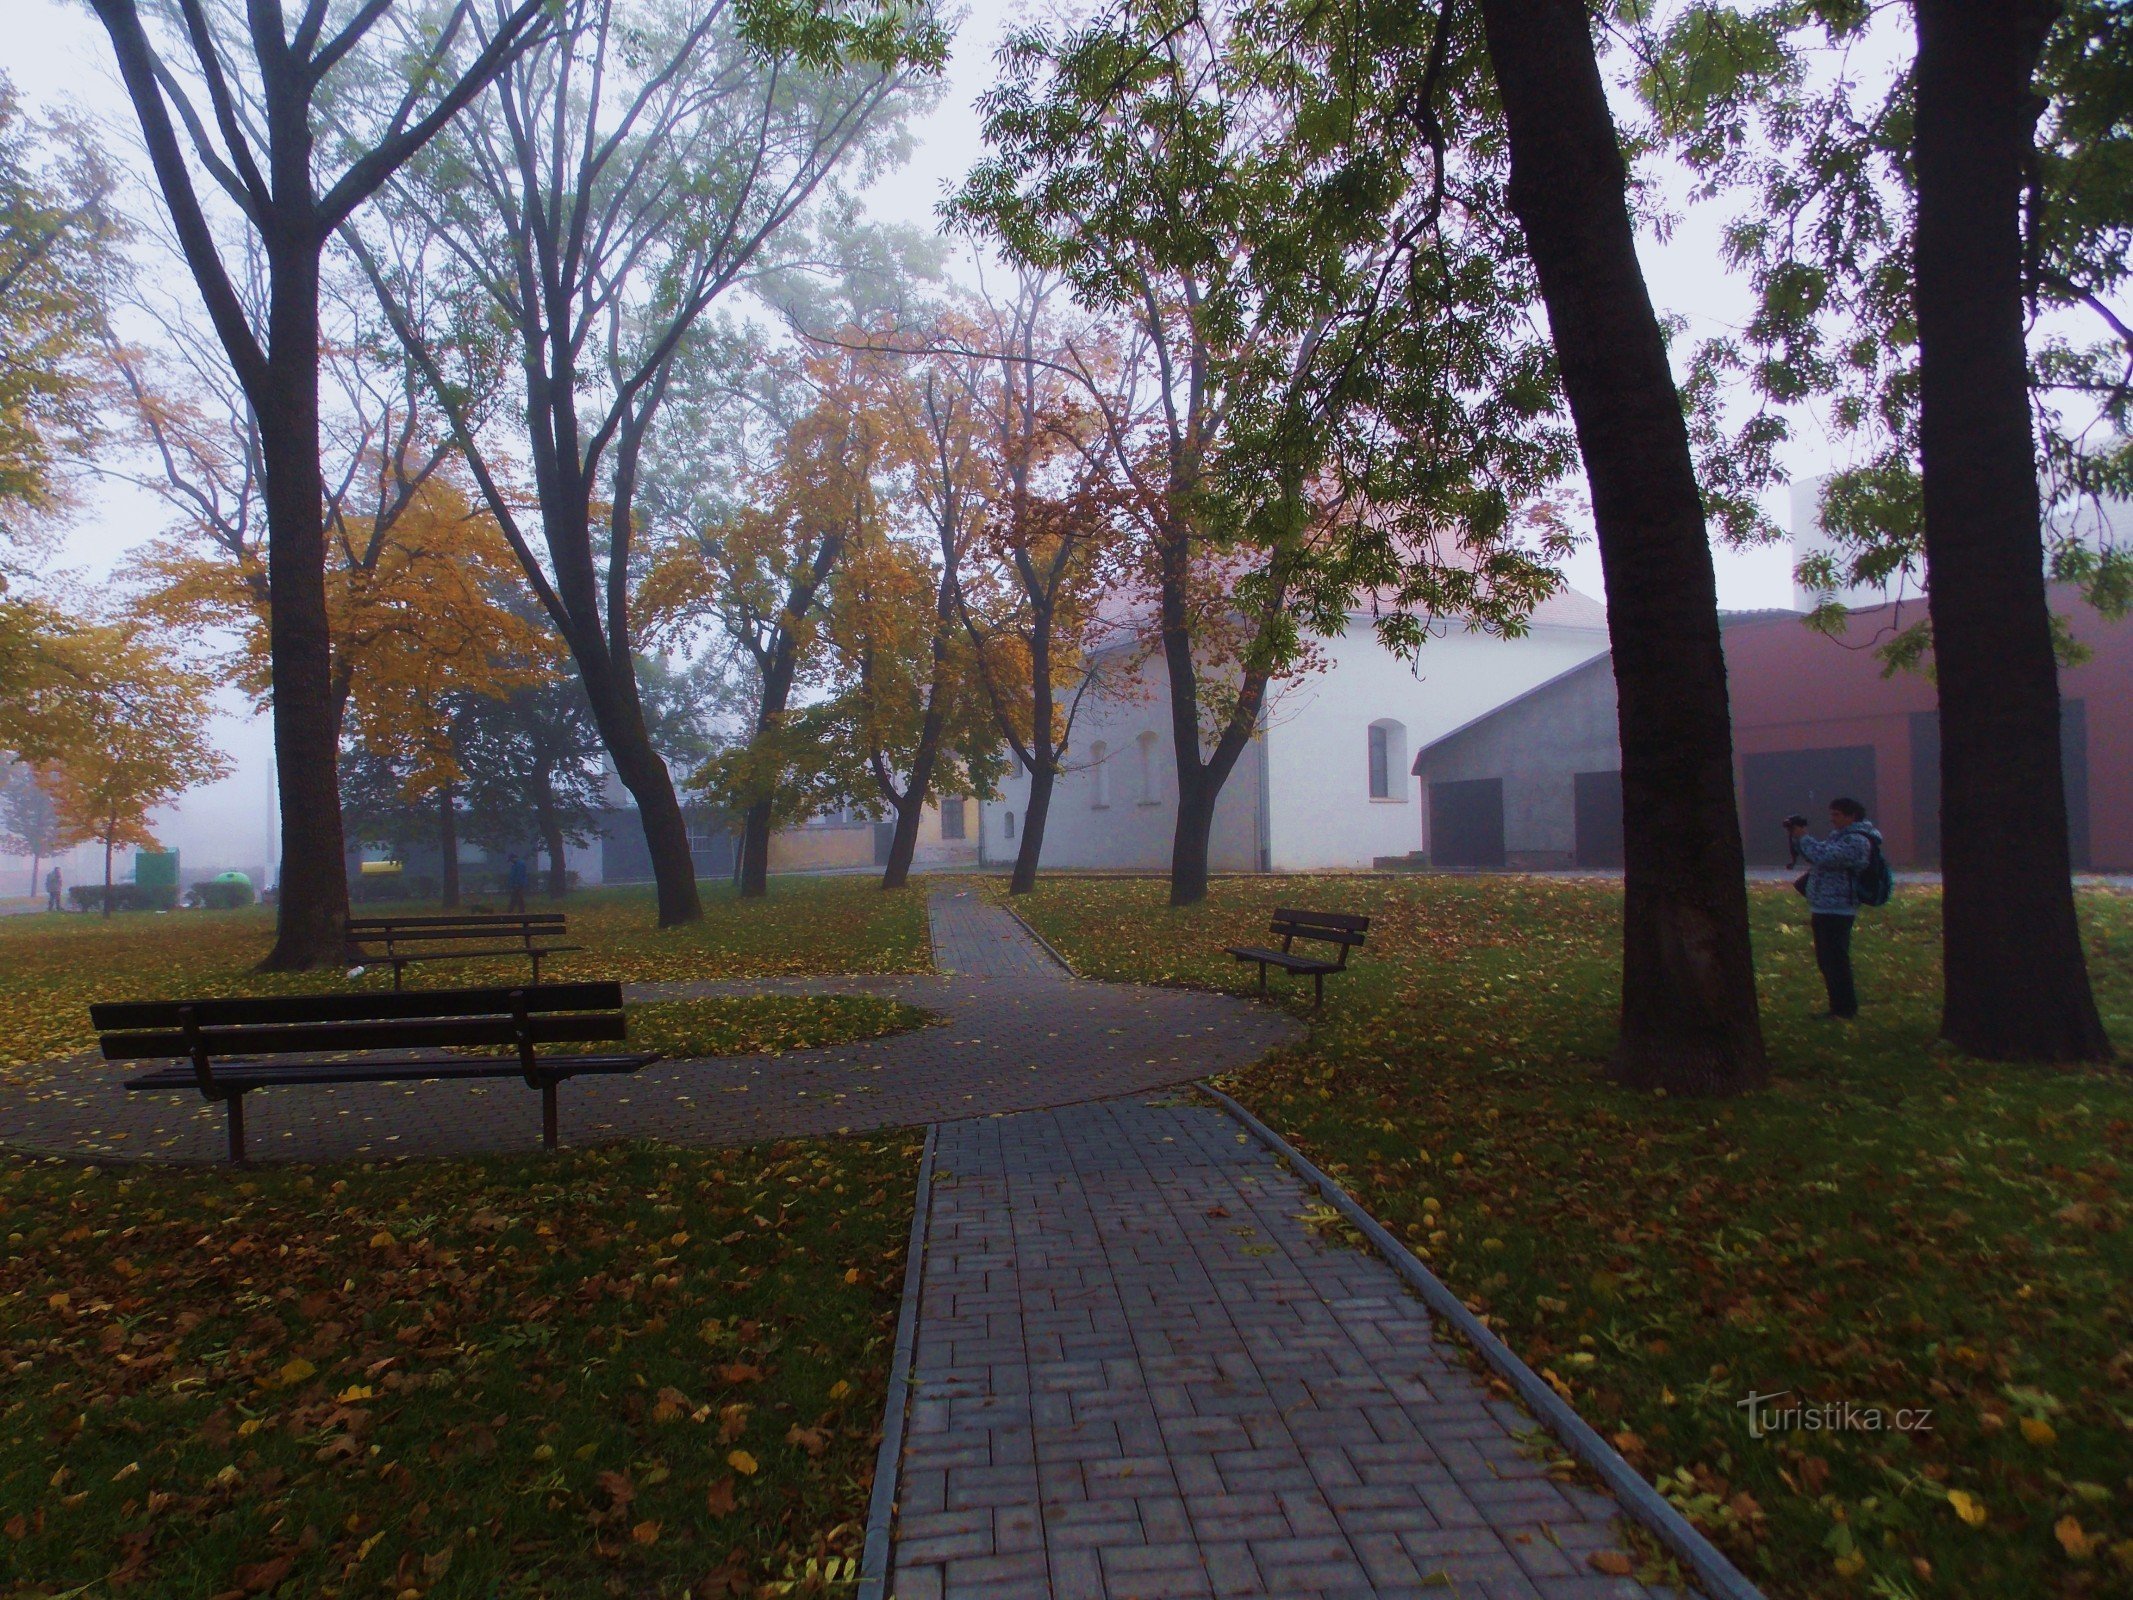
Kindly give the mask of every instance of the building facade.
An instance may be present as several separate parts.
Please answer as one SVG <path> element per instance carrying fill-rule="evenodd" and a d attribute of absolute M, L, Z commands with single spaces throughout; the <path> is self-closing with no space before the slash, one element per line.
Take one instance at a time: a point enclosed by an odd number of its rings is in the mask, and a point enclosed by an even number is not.
<path fill-rule="evenodd" d="M 1744 847 L 1751 865 L 1781 865 L 1787 860 L 1782 817 L 1801 812 L 1821 826 L 1829 799 L 1848 794 L 1868 806 L 1896 866 L 1930 869 L 1939 859 L 1939 723 L 1933 683 L 1919 670 L 1885 674 L 1875 647 L 1924 616 L 1921 601 L 1854 610 L 1841 638 L 1816 632 L 1790 611 L 1729 616 L 1724 631 Z M 1422 843 L 1433 866 L 1613 868 L 1621 859 L 1620 759 L 1611 659 L 1588 661 L 1421 748 L 1412 768 L 1428 798 L 1429 824 Z M 2061 673 L 2062 745 L 2071 841 L 2077 870 L 2133 871 L 2133 621 L 2106 620 L 2067 586 L 2054 586 L 2052 602 L 2088 655 Z"/>
<path fill-rule="evenodd" d="M 1412 663 L 1381 646 L 1368 616 L 1355 615 L 1338 638 L 1317 641 L 1315 667 L 1279 688 L 1218 799 L 1210 844 L 1213 871 L 1368 870 L 1380 857 L 1406 855 L 1417 847 L 1423 807 L 1409 770 L 1413 751 L 1499 704 L 1607 650 L 1604 611 L 1588 597 L 1565 591 L 1539 608 L 1526 635 L 1512 640 L 1457 626 L 1439 627 Z M 1046 868 L 1163 871 L 1169 867 L 1176 823 L 1177 780 L 1166 676 L 1159 659 L 1085 704 L 1076 720 L 1065 769 L 1055 785 L 1042 862 Z M 1013 860 L 1027 807 L 1028 777 L 1018 773 L 1003 781 L 1001 797 L 981 805 L 984 856 L 993 865 Z"/>

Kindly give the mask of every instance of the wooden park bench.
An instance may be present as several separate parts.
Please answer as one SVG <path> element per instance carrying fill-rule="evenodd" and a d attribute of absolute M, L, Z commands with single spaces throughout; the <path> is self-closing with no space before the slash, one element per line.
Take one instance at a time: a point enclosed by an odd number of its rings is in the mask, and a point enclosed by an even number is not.
<path fill-rule="evenodd" d="M 138 1073 L 125 1082 L 131 1092 L 192 1088 L 227 1107 L 230 1160 L 244 1161 L 243 1096 L 256 1088 L 321 1084 L 519 1077 L 542 1092 L 544 1145 L 557 1143 L 557 1085 L 574 1075 L 631 1073 L 659 1058 L 654 1054 L 547 1055 L 543 1047 L 626 1039 L 620 983 L 609 981 L 456 990 L 380 991 L 184 1001 L 104 1002 L 90 1007 L 104 1059 L 117 1062 L 178 1058 L 184 1064 Z M 438 1053 L 508 1047 L 510 1054 Z"/>
<path fill-rule="evenodd" d="M 1315 986 L 1315 1005 L 1322 1005 L 1324 976 L 1345 970 L 1350 949 L 1364 944 L 1370 918 L 1359 915 L 1278 907 L 1272 919 L 1271 932 L 1282 940 L 1280 950 L 1262 947 L 1224 947 L 1238 960 L 1258 963 L 1260 992 L 1266 992 L 1268 967 L 1275 967 L 1297 976 L 1311 975 Z M 1292 945 L 1299 939 L 1339 946 L 1337 960 L 1292 953 Z"/>
<path fill-rule="evenodd" d="M 401 988 L 403 967 L 419 962 L 501 956 L 524 956 L 530 960 L 532 981 L 539 984 L 541 960 L 547 955 L 578 950 L 581 946 L 557 942 L 566 934 L 565 915 L 559 912 L 501 914 L 486 913 L 366 918 L 350 918 L 347 924 L 348 960 L 364 964 L 380 960 L 392 964 L 395 989 Z M 365 945 L 383 943 L 382 954 L 364 949 Z"/>

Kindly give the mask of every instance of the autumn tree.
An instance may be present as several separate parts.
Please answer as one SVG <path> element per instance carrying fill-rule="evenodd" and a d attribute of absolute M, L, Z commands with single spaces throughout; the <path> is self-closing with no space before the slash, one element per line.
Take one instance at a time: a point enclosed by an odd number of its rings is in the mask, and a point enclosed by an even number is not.
<path fill-rule="evenodd" d="M 34 767 L 29 762 L 9 760 L 0 771 L 0 850 L 30 859 L 30 893 L 37 893 L 42 859 L 58 852 L 61 836 L 56 811 L 51 798 L 39 781 Z"/>
<path fill-rule="evenodd" d="M 908 880 L 924 806 L 936 795 L 989 794 L 1001 771 L 998 730 L 974 680 L 974 655 L 956 614 L 953 587 L 967 525 L 955 488 L 939 501 L 920 491 L 927 529 L 862 539 L 832 575 L 825 627 L 835 676 L 833 697 L 811 721 L 831 744 L 818 790 L 826 800 L 889 816 L 893 827 L 881 885 L 886 891 L 903 887 Z M 940 540 L 938 550 L 921 541 L 929 530 Z M 953 421 L 933 418 L 953 434 Z"/>
<path fill-rule="evenodd" d="M 1420 646 L 1431 614 L 1512 629 L 1556 580 L 1519 541 L 1511 512 L 1560 460 L 1560 441 L 1542 417 L 1546 358 L 1511 317 L 1523 268 L 1489 226 L 1502 209 L 1486 167 L 1455 161 L 1453 105 L 1480 81 L 1472 41 L 1453 53 L 1409 19 L 1346 5 L 1236 8 L 1146 0 L 1074 26 L 1025 30 L 1003 51 L 1003 80 L 983 99 L 990 150 L 952 205 L 953 218 L 990 236 L 1018 265 L 1062 275 L 1086 310 L 1124 324 L 1121 393 L 1101 407 L 1107 448 L 1166 685 L 1180 797 L 1170 872 L 1174 905 L 1203 898 L 1215 801 L 1261 722 L 1271 684 L 1305 660 L 1309 636 L 1340 634 L 1361 591 L 1380 594 L 1380 635 L 1401 650 Z M 1368 22 L 1370 48 L 1354 51 L 1355 29 Z"/>
<path fill-rule="evenodd" d="M 714 302 L 767 256 L 835 171 L 888 153 L 915 81 L 939 67 L 945 38 L 930 10 L 892 5 L 848 10 L 722 0 L 664 9 L 616 0 L 564 0 L 551 41 L 514 64 L 496 85 L 491 116 L 466 121 L 397 187 L 391 231 L 356 244 L 405 344 L 420 364 L 541 604 L 573 655 L 619 778 L 637 801 L 656 880 L 662 926 L 701 916 L 685 822 L 671 776 L 651 742 L 636 676 L 632 594 L 643 459 L 690 332 Z M 493 393 L 484 370 L 469 378 L 463 354 L 489 325 L 509 330 L 515 435 L 474 408 Z M 530 494 L 521 499 L 509 465 L 514 457 L 531 467 Z"/>
<path fill-rule="evenodd" d="M 670 503 L 690 519 L 671 523 L 641 598 L 647 615 L 673 635 L 712 621 L 752 665 L 755 692 L 749 739 L 706 770 L 701 786 L 742 819 L 740 882 L 744 898 L 766 894 L 769 844 L 774 822 L 796 818 L 824 771 L 819 735 L 793 721 L 794 692 L 827 672 L 822 636 L 832 577 L 851 550 L 886 539 L 887 512 L 878 475 L 888 469 L 890 421 L 867 401 L 865 370 L 884 358 L 856 343 L 822 349 L 805 363 L 804 401 L 780 397 L 765 406 L 759 420 L 760 444 L 743 432 L 735 449 L 749 465 L 736 482 L 745 493 L 726 502 L 694 506 L 682 496 Z"/>
<path fill-rule="evenodd" d="M 2133 566 L 2120 539 L 2084 535 L 2077 509 L 2133 492 L 2133 312 L 2126 308 L 2133 201 L 2124 110 L 2133 75 L 2133 18 L 2103 0 L 1987 6 L 1916 0 L 1914 51 L 1899 34 L 1901 11 L 1690 7 L 1650 55 L 1643 86 L 1659 125 L 1713 188 L 1745 191 L 1752 204 L 1727 226 L 1727 253 L 1756 291 L 1756 311 L 1739 338 L 1714 342 L 1701 359 L 1716 372 L 1744 374 L 1764 408 L 1756 423 L 1781 432 L 1790 409 L 1821 402 L 1853 443 L 1855 462 L 1825 485 L 1820 516 L 1839 553 L 1804 565 L 1801 576 L 1822 589 L 1920 579 L 1926 618 L 1884 643 L 1891 667 L 1931 662 L 1941 709 L 1944 1038 L 1985 1058 L 2080 1061 L 2111 1054 L 2091 989 L 2071 888 L 2055 650 L 2081 649 L 2050 612 L 2047 576 L 2080 583 L 2105 614 L 2122 614 L 2133 595 Z M 1819 70 L 1823 55 L 1858 61 L 1869 42 L 1887 45 L 1888 73 Z M 1839 626 L 1843 608 L 1830 601 L 1817 620 Z"/>
<path fill-rule="evenodd" d="M 10 79 L 0 73 L 0 584 L 7 574 L 6 554 L 19 551 L 64 500 L 67 468 L 88 454 L 98 441 L 102 374 L 98 356 L 106 280 L 128 231 L 112 200 L 113 178 L 82 129 L 66 122 L 39 126 L 26 112 Z"/>
<path fill-rule="evenodd" d="M 1104 411 L 1086 395 L 1107 392 L 1115 363 L 1109 340 L 1088 324 L 1069 328 L 1059 315 L 1057 282 L 1025 271 L 1009 296 L 983 299 L 970 311 L 965 328 L 944 330 L 980 443 L 974 452 L 976 527 L 959 552 L 953 599 L 972 650 L 973 674 L 1004 740 L 1030 781 L 1009 893 L 1026 894 L 1035 887 L 1052 795 L 1072 740 L 1073 723 L 1095 678 L 1090 654 L 1102 631 L 1098 602 L 1112 567 L 1117 523 L 1105 498 Z"/>
<path fill-rule="evenodd" d="M 156 846 L 149 815 L 195 786 L 227 776 L 231 765 L 206 736 L 216 684 L 210 674 L 180 667 L 145 631 L 130 623 L 85 629 L 84 656 L 94 669 L 70 688 L 84 728 L 94 730 L 37 764 L 37 782 L 50 796 L 56 820 L 55 849 L 94 839 L 103 846 L 105 915 L 112 911 L 112 857 L 118 845 Z"/>
<path fill-rule="evenodd" d="M 390 176 L 436 134 L 537 34 L 549 0 L 527 0 L 492 18 L 477 51 L 458 50 L 478 7 L 470 0 L 430 9 L 395 58 L 395 78 L 375 95 L 350 95 L 350 65 L 393 1 L 375 0 L 337 18 L 327 0 L 307 0 L 292 22 L 279 4 L 231 5 L 182 0 L 152 35 L 139 0 L 90 0 L 114 51 L 178 245 L 228 363 L 260 425 L 260 469 L 267 526 L 266 570 L 274 599 L 269 625 L 276 762 L 281 794 L 281 878 L 276 941 L 264 964 L 274 971 L 337 964 L 343 957 L 347 896 L 340 831 L 319 461 L 320 261 L 329 238 Z M 218 239 L 213 199 L 235 212 L 264 265 L 264 298 L 247 299 Z M 320 107 L 332 103 L 344 137 L 320 140 Z M 195 173 L 205 173 L 215 190 L 203 197 Z M 326 170 L 337 152 L 348 157 L 337 173 Z"/>

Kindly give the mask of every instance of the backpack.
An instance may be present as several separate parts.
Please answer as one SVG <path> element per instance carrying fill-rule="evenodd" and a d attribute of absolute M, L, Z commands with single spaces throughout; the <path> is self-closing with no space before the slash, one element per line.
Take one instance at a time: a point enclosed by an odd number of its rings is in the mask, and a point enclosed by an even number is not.
<path fill-rule="evenodd" d="M 1895 884 L 1893 873 L 1884 856 L 1880 839 L 1870 833 L 1868 837 L 1870 852 L 1867 864 L 1855 872 L 1856 888 L 1860 904 L 1871 907 L 1880 907 L 1888 904 L 1893 895 Z"/>

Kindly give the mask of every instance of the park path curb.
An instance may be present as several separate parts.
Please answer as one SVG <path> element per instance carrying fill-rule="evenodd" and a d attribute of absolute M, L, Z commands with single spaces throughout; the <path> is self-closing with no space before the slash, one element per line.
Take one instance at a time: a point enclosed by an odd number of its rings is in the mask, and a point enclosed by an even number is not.
<path fill-rule="evenodd" d="M 1453 1327 L 1510 1386 L 1535 1417 L 1613 1493 L 1627 1515 L 1643 1526 L 1689 1569 L 1713 1600 L 1766 1600 L 1761 1591 L 1660 1494 L 1568 1404 L 1467 1307 L 1461 1299 L 1336 1182 L 1230 1096 L 1202 1080 L 1196 1086 L 1223 1107 L 1318 1191 L 1420 1295 L 1431 1311 Z"/>
<path fill-rule="evenodd" d="M 1002 907 L 1020 925 L 1023 930 L 1048 957 L 1055 962 L 1068 977 L 1078 979 L 1080 975 L 1060 952 L 1013 906 L 1003 903 Z"/>
<path fill-rule="evenodd" d="M 938 1128 L 928 1124 L 914 1198 L 914 1213 L 908 1242 L 905 1273 L 884 1407 L 881 1444 L 878 1451 L 862 1554 L 857 1600 L 883 1600 L 889 1569 L 892 1535 L 922 1284 Z"/>

